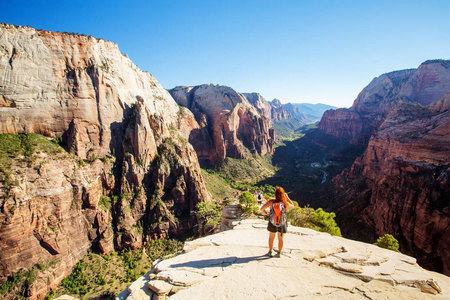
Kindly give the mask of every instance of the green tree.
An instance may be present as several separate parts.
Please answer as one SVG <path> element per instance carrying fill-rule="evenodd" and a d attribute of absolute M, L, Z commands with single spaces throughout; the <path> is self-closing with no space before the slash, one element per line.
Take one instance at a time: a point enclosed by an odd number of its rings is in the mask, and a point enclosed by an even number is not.
<path fill-rule="evenodd" d="M 341 231 L 334 219 L 336 214 L 332 212 L 331 213 L 325 212 L 321 207 L 315 210 L 311 207 L 307 206 L 303 208 L 299 207 L 294 204 L 294 208 L 287 212 L 287 216 L 292 225 L 302 227 L 310 228 L 318 231 L 330 233 L 332 235 L 341 236 Z"/>
<path fill-rule="evenodd" d="M 219 223 L 221 219 L 222 211 L 222 206 L 215 204 L 203 202 L 199 202 L 197 205 L 196 215 L 198 219 L 200 228 L 200 235 L 202 235 L 211 232 Z"/>
<path fill-rule="evenodd" d="M 340 229 L 334 219 L 336 215 L 332 212 L 328 213 L 323 210 L 322 208 L 319 208 L 315 210 L 313 214 L 313 218 L 312 222 L 320 228 L 319 231 L 324 232 L 330 233 L 332 235 L 341 236 L 341 232 Z"/>
<path fill-rule="evenodd" d="M 253 213 L 257 211 L 258 211 L 257 201 L 250 192 L 246 191 L 245 191 L 239 195 L 239 203 L 243 208 L 243 210 L 247 213 Z"/>
<path fill-rule="evenodd" d="M 291 223 L 292 225 L 301 227 L 305 227 L 309 228 L 316 229 L 311 222 L 313 217 L 314 209 L 308 206 L 303 208 L 294 205 L 294 208 L 288 211 L 287 214 L 288 219 Z"/>
<path fill-rule="evenodd" d="M 380 237 L 376 240 L 378 241 L 373 244 L 380 247 L 398 252 L 400 252 L 399 249 L 399 244 L 397 240 L 391 235 L 390 234 L 386 234 L 382 237 Z"/>

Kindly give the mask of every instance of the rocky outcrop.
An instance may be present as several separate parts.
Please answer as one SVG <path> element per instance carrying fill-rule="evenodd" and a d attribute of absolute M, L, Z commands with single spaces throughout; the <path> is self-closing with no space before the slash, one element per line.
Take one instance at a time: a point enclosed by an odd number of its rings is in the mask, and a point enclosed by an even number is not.
<path fill-rule="evenodd" d="M 0 184 L 1 200 L 0 225 L 0 278 L 4 281 L 6 277 L 23 269 L 30 270 L 37 264 L 47 267 L 28 288 L 27 296 L 34 297 L 45 294 L 72 271 L 72 266 L 82 258 L 91 247 L 99 248 L 108 253 L 114 250 L 112 219 L 110 210 L 100 200 L 103 193 L 107 193 L 114 185 L 115 179 L 112 173 L 114 158 L 112 157 L 87 163 L 79 162 L 62 150 L 57 153 L 50 153 L 39 148 L 25 160 L 19 155 L 14 159 L 10 158 L 9 180 L 16 183 L 8 187 L 5 180 Z M 47 147 L 44 142 L 39 143 Z"/>
<path fill-rule="evenodd" d="M 34 298 L 45 293 L 70 273 L 71 268 L 92 246 L 108 253 L 114 249 L 137 248 L 148 238 L 182 234 L 191 229 L 195 222 L 191 214 L 199 201 L 210 201 L 200 171 L 197 156 L 192 147 L 183 136 L 190 121 L 189 113 L 183 113 L 167 91 L 148 73 L 140 71 L 126 55 L 122 54 L 114 43 L 82 35 L 52 32 L 0 23 L 0 133 L 23 134 L 24 138 L 36 133 L 64 142 L 67 153 L 62 158 L 54 157 L 43 150 L 29 155 L 28 164 L 19 155 L 11 167 L 1 170 L 0 190 L 2 190 L 0 236 L 0 281 L 20 269 L 28 270 L 41 261 L 54 262 L 53 267 L 42 273 L 37 281 L 28 288 L 30 297 Z"/>
<path fill-rule="evenodd" d="M 449 278 L 440 274 L 429 272 L 418 266 L 414 258 L 372 245 L 332 236 L 309 229 L 290 226 L 285 238 L 285 243 L 281 258 L 267 257 L 267 221 L 248 219 L 242 221 L 233 229 L 185 243 L 183 254 L 173 257 L 168 257 L 155 262 L 151 270 L 118 296 L 119 299 L 140 299 L 152 297 L 163 299 L 168 296 L 172 299 L 228 298 L 235 299 L 284 299 L 288 298 L 311 299 L 389 299 L 437 299 L 448 297 L 450 282 Z"/>
<path fill-rule="evenodd" d="M 338 187 L 338 199 L 344 200 L 345 206 L 340 213 L 359 216 L 360 222 L 375 230 L 376 235 L 381 236 L 387 233 L 392 234 L 399 240 L 402 252 L 407 253 L 419 258 L 419 263 L 428 268 L 450 275 L 450 208 L 448 200 L 450 193 L 450 185 L 448 179 L 450 175 L 450 146 L 448 142 L 450 135 L 450 112 L 448 108 L 449 94 L 431 108 L 412 103 L 405 103 L 389 114 L 376 132 L 371 138 L 364 154 L 356 160 L 351 168 L 332 180 Z"/>
<path fill-rule="evenodd" d="M 272 113 L 273 109 L 272 105 L 263 97 L 258 93 L 242 93 L 242 94 L 249 102 L 251 104 L 257 109 L 261 116 L 263 116 L 267 119 L 272 121 L 273 119 Z"/>
<path fill-rule="evenodd" d="M 450 160 L 448 141 L 450 137 L 449 122 L 450 61 L 434 60 L 422 63 L 419 68 L 388 73 L 374 79 L 358 96 L 351 108 L 325 112 L 318 128 L 329 134 L 348 140 L 353 145 L 366 147 L 364 154 L 356 159 L 351 168 L 344 171 L 332 180 L 337 189 L 333 203 L 341 203 L 334 208 L 339 208 L 338 216 L 342 222 L 348 222 L 350 216 L 367 231 L 355 230 L 355 222 L 342 226 L 344 234 L 368 240 L 389 233 L 394 235 L 400 242 L 400 248 L 403 252 L 417 257 L 420 264 L 430 269 L 450 274 L 450 259 L 448 255 L 450 214 L 447 200 L 450 194 L 448 181 Z"/>
<path fill-rule="evenodd" d="M 188 108 L 194 115 L 198 125 L 189 135 L 189 142 L 194 146 L 200 161 L 214 164 L 223 161 L 226 157 L 237 158 L 246 158 L 253 153 L 263 155 L 274 152 L 274 133 L 269 119 L 259 113 L 257 109 L 241 94 L 228 87 L 215 85 L 202 85 L 194 87 L 178 87 L 170 91 L 171 95 L 179 105 Z"/>
<path fill-rule="evenodd" d="M 292 118 L 292 116 L 284 107 L 280 100 L 276 99 L 275 99 L 270 102 L 271 108 L 271 117 L 273 121 L 279 121 Z"/>
<path fill-rule="evenodd" d="M 442 98 L 446 93 L 450 86 L 450 62 L 445 60 L 431 60 L 423 63 L 416 69 L 402 70 L 384 74 L 373 79 L 369 85 L 363 89 L 354 102 L 353 106 L 349 109 L 341 109 L 339 111 L 329 111 L 325 112 L 318 126 L 322 130 L 329 134 L 344 138 L 350 138 L 353 144 L 366 145 L 370 136 L 388 114 L 398 105 L 403 102 L 416 102 L 422 105 L 428 105 Z"/>
<path fill-rule="evenodd" d="M 176 121 L 178 108 L 169 95 L 150 74 L 139 70 L 126 55 L 122 54 L 114 43 L 86 36 L 37 30 L 29 27 L 17 27 L 5 24 L 0 26 L 1 34 L 1 58 L 2 80 L 0 84 L 0 93 L 3 97 L 0 118 L 0 132 L 17 134 L 34 132 L 53 137 L 63 136 L 72 152 L 83 159 L 91 154 L 101 157 L 115 150 L 121 151 L 121 122 L 129 116 L 131 105 L 139 98 L 145 100 L 149 115 L 159 119 L 167 125 Z"/>

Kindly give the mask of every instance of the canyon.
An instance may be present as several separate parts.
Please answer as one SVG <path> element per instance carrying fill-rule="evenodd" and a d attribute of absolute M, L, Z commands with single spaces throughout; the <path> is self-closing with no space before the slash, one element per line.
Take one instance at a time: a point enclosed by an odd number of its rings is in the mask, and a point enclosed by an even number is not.
<path fill-rule="evenodd" d="M 287 156 L 285 146 L 276 149 L 276 126 L 288 127 L 291 134 L 310 118 L 297 105 L 281 103 L 278 99 L 268 102 L 259 93 L 240 93 L 229 87 L 209 84 L 165 90 L 151 74 L 141 71 L 114 43 L 89 36 L 46 31 L 0 23 L 0 155 L 0 284 L 19 271 L 30 270 L 42 265 L 47 266 L 27 288 L 26 296 L 35 299 L 42 297 L 72 271 L 73 266 L 91 250 L 107 253 L 141 247 L 151 239 L 185 236 L 197 225 L 195 210 L 198 202 L 213 202 L 200 168 L 214 166 L 229 158 L 246 160 L 270 154 L 289 157 L 289 172 L 278 173 L 283 186 L 300 197 L 293 200 L 321 197 L 321 203 L 330 205 L 340 218 L 344 234 L 370 242 L 387 233 L 392 234 L 399 240 L 401 252 L 417 257 L 421 266 L 450 275 L 450 209 L 449 204 L 450 146 L 450 60 L 433 60 L 424 62 L 418 68 L 387 73 L 375 78 L 357 97 L 352 107 L 326 111 L 318 124 L 319 129 L 292 143 L 293 151 Z M 303 164 L 310 168 L 312 156 L 326 166 L 327 181 L 318 188 L 308 186 L 317 176 L 309 173 L 294 180 L 291 175 Z M 305 185 L 305 190 L 298 191 L 299 184 Z M 344 162 L 338 168 L 335 162 Z"/>
<path fill-rule="evenodd" d="M 399 241 L 402 252 L 418 257 L 418 263 L 430 269 L 450 275 L 449 243 L 450 227 L 449 201 L 450 189 L 448 178 L 450 174 L 450 116 L 449 112 L 450 62 L 441 60 L 423 62 L 418 68 L 384 74 L 374 79 L 359 95 L 350 109 L 341 109 L 326 112 L 319 124 L 319 129 L 332 136 L 348 141 L 349 145 L 365 147 L 364 153 L 356 158 L 352 166 L 333 178 L 335 206 L 343 219 L 351 215 L 356 219 L 344 227 L 344 234 L 354 230 L 355 226 L 360 226 L 368 231 L 357 238 L 371 240 L 376 236 L 381 236 L 388 233 L 394 235 Z"/>

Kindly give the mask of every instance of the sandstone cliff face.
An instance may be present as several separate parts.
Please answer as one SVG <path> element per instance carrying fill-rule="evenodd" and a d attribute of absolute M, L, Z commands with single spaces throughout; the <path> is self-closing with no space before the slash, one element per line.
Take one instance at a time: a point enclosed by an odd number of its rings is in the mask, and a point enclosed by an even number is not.
<path fill-rule="evenodd" d="M 70 272 L 73 265 L 92 247 L 108 252 L 117 249 L 139 247 L 147 238 L 181 234 L 192 228 L 194 222 L 191 213 L 199 201 L 210 201 L 201 175 L 197 157 L 192 147 L 183 136 L 186 128 L 178 129 L 191 122 L 188 114 L 183 114 L 168 92 L 148 73 L 140 71 L 125 55 L 121 54 L 116 44 L 86 36 L 36 30 L 32 28 L 0 24 L 0 133 L 24 134 L 36 133 L 62 140 L 71 154 L 59 159 L 37 153 L 33 164 L 17 164 L 8 173 L 1 171 L 3 180 L 0 184 L 2 208 L 0 230 L 1 263 L 0 280 L 22 268 L 27 270 L 42 260 L 57 261 L 56 265 L 44 273 L 29 289 L 29 296 L 34 297 L 44 294 Z M 98 208 L 101 195 L 108 195 L 112 201 L 110 209 Z M 7 186 L 7 182 L 17 182 L 17 186 Z"/>
<path fill-rule="evenodd" d="M 349 140 L 354 145 L 366 147 L 364 154 L 356 159 L 351 168 L 344 171 L 333 179 L 337 195 L 334 200 L 342 204 L 338 216 L 353 216 L 376 236 L 381 236 L 387 233 L 393 234 L 399 241 L 403 252 L 414 255 L 424 267 L 450 274 L 449 239 L 449 226 L 450 218 L 448 201 L 450 193 L 448 180 L 450 160 L 450 150 L 448 142 L 450 138 L 449 121 L 450 61 L 434 60 L 422 63 L 418 69 L 405 70 L 388 73 L 374 79 L 358 96 L 351 108 L 325 112 L 318 127 L 329 134 Z"/>
<path fill-rule="evenodd" d="M 384 74 L 378 77 L 373 79 L 371 83 L 361 91 L 350 110 L 340 109 L 340 112 L 332 111 L 326 111 L 317 127 L 329 134 L 344 138 L 350 138 L 353 144 L 363 145 L 367 145 L 368 139 L 375 128 L 381 124 L 385 116 L 400 103 L 405 102 L 416 102 L 422 105 L 428 105 L 442 98 L 446 93 L 450 86 L 450 62 L 441 60 L 431 60 L 423 63 L 416 69 L 402 70 Z"/>
<path fill-rule="evenodd" d="M 28 133 L 32 132 L 54 137 L 62 135 L 69 141 L 69 146 L 76 155 L 84 159 L 90 151 L 98 157 L 111 153 L 113 148 L 120 148 L 120 139 L 115 131 L 130 112 L 130 107 L 138 97 L 144 99 L 150 115 L 160 118 L 167 124 L 175 122 L 178 108 L 169 95 L 159 84 L 153 76 L 138 69 L 131 60 L 120 52 L 116 44 L 91 37 L 44 31 L 39 31 L 29 27 L 17 27 L 10 25 L 1 25 L 1 58 L 2 80 L 0 84 L 1 102 L 0 133 Z"/>
<path fill-rule="evenodd" d="M 448 94 L 434 108 L 423 107 L 414 103 L 404 103 L 388 115 L 377 131 L 371 138 L 364 154 L 356 160 L 351 168 L 332 180 L 338 187 L 338 198 L 346 203 L 345 214 L 352 214 L 359 217 L 362 222 L 374 229 L 377 235 L 392 234 L 399 240 L 402 252 L 414 255 L 422 265 L 450 275 L 450 208 L 449 204 L 450 186 L 449 182 L 450 170 L 450 111 L 448 105 L 450 98 Z"/>
<path fill-rule="evenodd" d="M 57 262 L 50 269 L 39 275 L 36 281 L 29 287 L 28 296 L 35 297 L 40 294 L 44 294 L 70 273 L 73 265 L 84 256 L 91 247 L 97 247 L 109 253 L 114 249 L 111 212 L 105 207 L 99 207 L 100 196 L 113 188 L 115 179 L 112 174 L 113 158 L 81 164 L 60 148 L 60 153 L 50 154 L 38 149 L 26 159 L 20 155 L 10 159 L 10 171 L 9 180 L 17 183 L 8 187 L 5 179 L 0 183 L 1 201 L 0 224 L 0 277 L 3 282 L 8 276 L 22 269 L 29 270 L 37 263 L 46 264 Z"/>
<path fill-rule="evenodd" d="M 252 153 L 263 155 L 273 152 L 274 134 L 270 120 L 260 114 L 256 108 L 241 94 L 228 87 L 211 85 L 202 85 L 194 87 L 181 87 L 173 89 L 170 93 L 178 104 L 187 108 L 193 113 L 198 124 L 198 129 L 192 130 L 189 136 L 189 141 L 194 147 L 200 160 L 209 163 L 218 163 L 227 157 L 236 158 L 246 158 Z"/>
<path fill-rule="evenodd" d="M 267 119 L 271 121 L 273 119 L 272 116 L 272 107 L 270 103 L 263 97 L 258 93 L 244 93 L 241 95 L 244 95 L 249 102 L 251 104 L 257 109 L 261 116 L 263 116 Z"/>
<path fill-rule="evenodd" d="M 286 119 L 292 118 L 292 116 L 283 106 L 283 105 L 280 100 L 276 99 L 275 99 L 271 102 L 270 103 L 272 108 L 271 109 L 271 114 L 272 120 L 276 121 L 280 121 Z"/>

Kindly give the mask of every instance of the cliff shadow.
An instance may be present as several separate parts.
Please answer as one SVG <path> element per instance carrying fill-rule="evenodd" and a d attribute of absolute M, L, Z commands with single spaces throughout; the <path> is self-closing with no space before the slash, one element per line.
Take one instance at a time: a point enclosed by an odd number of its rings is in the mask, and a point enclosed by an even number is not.
<path fill-rule="evenodd" d="M 265 260 L 272 259 L 265 254 L 258 256 L 240 257 L 234 256 L 226 257 L 211 259 L 196 260 L 178 264 L 171 265 L 171 268 L 185 268 L 185 267 L 201 269 L 202 268 L 209 268 L 220 267 L 224 268 L 230 266 L 234 264 L 246 264 L 252 261 L 261 261 Z"/>
<path fill-rule="evenodd" d="M 316 129 L 302 137 L 292 141 L 284 141 L 282 145 L 276 147 L 272 160 L 272 164 L 276 166 L 277 170 L 274 176 L 265 179 L 257 183 L 257 185 L 263 185 L 268 184 L 274 186 L 281 186 L 288 192 L 292 200 L 297 201 L 300 206 L 304 206 L 309 205 L 314 208 L 320 207 L 330 210 L 336 209 L 336 204 L 334 200 L 334 187 L 332 183 L 332 178 L 351 166 L 356 158 L 364 152 L 365 148 L 351 145 L 348 139 L 344 139 L 329 135 L 318 129 Z"/>

